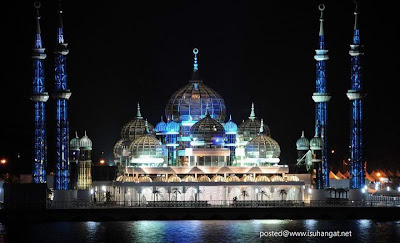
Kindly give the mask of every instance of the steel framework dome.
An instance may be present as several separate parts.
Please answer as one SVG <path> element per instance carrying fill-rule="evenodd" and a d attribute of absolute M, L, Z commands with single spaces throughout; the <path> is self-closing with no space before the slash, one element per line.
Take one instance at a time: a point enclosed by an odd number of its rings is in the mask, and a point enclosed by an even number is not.
<path fill-rule="evenodd" d="M 164 132 L 166 131 L 167 123 L 166 124 L 161 116 L 161 121 L 155 126 L 154 131 L 157 132 Z"/>
<path fill-rule="evenodd" d="M 85 134 L 80 140 L 80 147 L 88 150 L 92 150 L 92 142 L 91 140 L 87 135 L 85 130 Z"/>
<path fill-rule="evenodd" d="M 203 141 L 207 144 L 213 144 L 217 145 L 223 143 L 223 139 L 225 135 L 225 131 L 223 126 L 217 121 L 210 116 L 210 115 L 207 108 L 205 117 L 193 125 L 190 129 L 190 131 L 192 138 L 197 140 L 198 141 Z"/>
<path fill-rule="evenodd" d="M 224 127 L 226 134 L 236 134 L 238 130 L 238 128 L 237 124 L 233 122 L 231 116 L 230 117 L 229 122 L 225 123 Z"/>
<path fill-rule="evenodd" d="M 165 115 L 168 117 L 174 117 L 176 121 L 197 121 L 204 117 L 207 105 L 208 106 L 211 117 L 220 122 L 224 122 L 226 114 L 226 107 L 223 98 L 214 90 L 203 83 L 199 76 L 199 73 L 197 61 L 197 56 L 198 50 L 196 47 L 193 51 L 194 55 L 195 53 L 193 74 L 192 79 L 184 86 L 178 90 L 172 95 L 167 104 L 165 110 Z"/>
<path fill-rule="evenodd" d="M 309 141 L 304 135 L 304 131 L 302 131 L 302 135 L 301 138 L 298 139 L 296 143 L 297 150 L 309 150 L 310 146 L 310 142 Z"/>
<path fill-rule="evenodd" d="M 179 133 L 180 128 L 180 124 L 177 122 L 172 118 L 171 121 L 169 121 L 166 125 L 166 132 L 173 133 Z"/>
<path fill-rule="evenodd" d="M 322 148 L 322 141 L 320 137 L 318 137 L 317 133 L 310 141 L 310 148 L 314 150 L 321 150 Z"/>
<path fill-rule="evenodd" d="M 132 142 L 136 140 L 139 137 L 145 134 L 146 130 L 146 126 L 146 122 L 141 115 L 139 103 L 138 102 L 137 109 L 137 113 L 136 117 L 132 120 L 125 124 L 121 130 L 121 138 L 127 141 Z M 148 128 L 150 132 L 154 129 L 153 125 L 149 123 L 147 123 L 148 124 Z"/>
<path fill-rule="evenodd" d="M 254 108 L 254 103 L 252 103 L 251 112 L 249 118 L 239 125 L 237 134 L 240 141 L 245 141 L 247 142 L 257 136 L 260 130 L 261 122 L 257 117 L 256 119 Z M 270 130 L 268 126 L 264 124 L 263 125 L 263 129 L 266 135 L 270 136 Z"/>
<path fill-rule="evenodd" d="M 122 157 L 124 142 L 123 138 L 122 140 L 121 138 L 114 146 L 113 151 L 113 155 L 115 159 L 118 159 Z"/>
<path fill-rule="evenodd" d="M 248 142 L 245 148 L 246 157 L 250 158 L 261 159 L 266 159 L 279 158 L 280 154 L 280 147 L 278 143 L 264 132 L 263 129 L 264 128 L 263 124 L 263 120 L 261 120 L 260 129 L 259 135 L 258 135 L 254 138 Z"/>
<path fill-rule="evenodd" d="M 131 152 L 132 157 L 137 158 L 161 158 L 165 156 L 166 150 L 164 145 L 162 145 L 160 141 L 152 135 L 150 134 L 146 134 L 138 138 L 130 145 L 129 149 Z"/>
<path fill-rule="evenodd" d="M 70 150 L 79 150 L 80 146 L 80 140 L 78 136 L 77 132 L 75 132 L 75 136 L 72 140 L 71 138 L 70 145 Z"/>

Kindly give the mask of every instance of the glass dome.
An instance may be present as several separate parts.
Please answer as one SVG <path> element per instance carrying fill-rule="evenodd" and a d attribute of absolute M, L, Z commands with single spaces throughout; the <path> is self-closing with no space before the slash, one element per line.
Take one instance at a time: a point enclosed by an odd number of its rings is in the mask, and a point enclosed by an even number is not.
<path fill-rule="evenodd" d="M 80 140 L 80 147 L 88 150 L 92 150 L 92 142 L 89 138 L 86 133 L 86 132 L 85 130 L 85 134 Z"/>
<path fill-rule="evenodd" d="M 263 120 L 261 120 L 260 129 L 260 133 L 254 138 L 248 142 L 245 148 L 246 157 L 249 158 L 253 159 L 257 159 L 261 162 L 279 162 L 280 151 L 280 147 L 278 143 L 264 132 L 263 129 Z"/>
<path fill-rule="evenodd" d="M 121 139 L 114 145 L 113 152 L 114 159 L 118 159 L 122 157 L 124 142 L 124 141 L 125 140 Z"/>
<path fill-rule="evenodd" d="M 146 122 L 141 115 L 139 103 L 138 104 L 137 109 L 137 113 L 136 118 L 132 120 L 125 124 L 121 130 L 121 138 L 127 141 L 132 142 L 136 140 L 136 139 L 144 134 L 145 134 L 146 128 Z M 148 127 L 149 131 L 153 131 L 153 125 L 149 123 L 148 122 Z"/>
<path fill-rule="evenodd" d="M 167 122 L 166 124 L 163 120 L 163 117 L 161 117 L 161 121 L 155 126 L 154 131 L 157 132 L 165 132 L 166 130 Z"/>
<path fill-rule="evenodd" d="M 164 145 L 162 145 L 160 141 L 151 134 L 146 134 L 136 139 L 134 142 L 132 142 L 129 148 L 131 152 L 132 158 L 132 162 L 137 163 L 152 163 L 156 162 L 159 163 L 163 163 L 165 159 L 163 159 L 166 154 L 166 150 Z"/>
<path fill-rule="evenodd" d="M 72 140 L 71 138 L 70 145 L 70 150 L 79 150 L 80 146 L 80 140 L 78 136 L 77 132 L 75 132 L 75 136 Z"/>
<path fill-rule="evenodd" d="M 167 123 L 166 128 L 166 132 L 171 133 L 179 133 L 180 128 L 180 124 L 173 119 L 173 115 L 172 118 L 172 120 Z"/>
<path fill-rule="evenodd" d="M 207 105 L 208 106 L 211 117 L 222 123 L 225 120 L 226 110 L 225 104 L 223 98 L 214 90 L 203 83 L 199 76 L 197 57 L 198 51 L 196 47 L 194 50 L 195 58 L 193 76 L 189 83 L 184 86 L 173 94 L 166 105 L 165 114 L 168 117 L 174 117 L 176 121 L 197 121 L 204 117 Z"/>
<path fill-rule="evenodd" d="M 318 150 L 322 149 L 322 141 L 320 137 L 318 137 L 317 133 L 310 141 L 310 148 L 314 150 Z"/>
<path fill-rule="evenodd" d="M 309 140 L 304 136 L 304 131 L 302 131 L 302 135 L 301 138 L 298 139 L 296 143 L 297 150 L 309 150 L 310 144 Z"/>
<path fill-rule="evenodd" d="M 204 141 L 205 144 L 211 144 L 218 145 L 223 144 L 223 140 L 225 135 L 225 131 L 223 126 L 217 121 L 210 116 L 210 115 L 207 108 L 205 117 L 193 125 L 190 129 L 191 137 L 192 137 L 194 141 Z"/>
<path fill-rule="evenodd" d="M 233 122 L 231 116 L 230 117 L 229 122 L 225 123 L 224 127 L 226 134 L 236 134 L 238 130 L 238 126 Z"/>
<path fill-rule="evenodd" d="M 261 125 L 261 121 L 257 118 L 256 118 L 254 110 L 254 103 L 252 103 L 251 113 L 248 119 L 239 125 L 237 134 L 238 136 L 238 140 L 244 142 L 248 142 L 259 134 L 260 127 Z M 270 131 L 268 126 L 264 124 L 263 125 L 263 129 L 266 135 L 270 137 Z"/>

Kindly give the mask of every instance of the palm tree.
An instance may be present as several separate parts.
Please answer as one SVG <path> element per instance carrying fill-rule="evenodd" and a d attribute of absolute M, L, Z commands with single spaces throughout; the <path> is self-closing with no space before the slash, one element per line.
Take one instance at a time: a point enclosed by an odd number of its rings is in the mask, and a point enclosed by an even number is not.
<path fill-rule="evenodd" d="M 157 202 L 158 200 L 158 196 L 162 194 L 160 190 L 157 189 L 152 192 L 153 194 L 153 200 L 155 203 L 156 199 L 156 195 L 157 197 Z"/>
<path fill-rule="evenodd" d="M 245 198 L 248 197 L 249 197 L 249 194 L 248 193 L 245 189 L 241 191 L 241 193 L 243 197 L 243 198 L 245 202 Z"/>
<path fill-rule="evenodd" d="M 171 190 L 173 194 L 174 192 L 175 196 L 176 202 L 177 200 L 177 196 L 178 192 L 180 195 L 181 193 L 178 188 L 172 188 Z"/>
<path fill-rule="evenodd" d="M 284 189 L 280 189 L 279 192 L 280 196 L 281 194 L 282 200 L 283 201 L 284 200 L 284 196 L 287 195 L 287 191 Z"/>
<path fill-rule="evenodd" d="M 268 196 L 266 191 L 262 190 L 260 191 L 261 197 L 261 201 L 263 201 L 263 197 L 264 195 L 268 198 L 270 197 Z"/>

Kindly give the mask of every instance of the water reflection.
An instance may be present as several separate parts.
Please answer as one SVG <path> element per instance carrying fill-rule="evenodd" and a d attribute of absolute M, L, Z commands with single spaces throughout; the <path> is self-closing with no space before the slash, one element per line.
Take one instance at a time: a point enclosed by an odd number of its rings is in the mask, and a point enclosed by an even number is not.
<path fill-rule="evenodd" d="M 189 220 L 185 221 L 136 221 L 114 222 L 64 222 L 40 223 L 0 224 L 0 231 L 8 242 L 22 242 L 28 240 L 32 242 L 113 242 L 224 242 L 247 242 L 260 241 L 259 235 L 260 231 L 278 231 L 282 230 L 297 231 L 352 231 L 353 239 L 361 242 L 374 241 L 391 241 L 396 242 L 400 234 L 400 221 L 347 220 L 234 220 L 230 221 L 218 220 Z M 324 240 L 324 238 L 304 238 L 301 239 L 313 242 Z M 280 241 L 280 238 L 269 238 L 273 241 Z M 335 240 L 345 240 L 339 238 Z"/>

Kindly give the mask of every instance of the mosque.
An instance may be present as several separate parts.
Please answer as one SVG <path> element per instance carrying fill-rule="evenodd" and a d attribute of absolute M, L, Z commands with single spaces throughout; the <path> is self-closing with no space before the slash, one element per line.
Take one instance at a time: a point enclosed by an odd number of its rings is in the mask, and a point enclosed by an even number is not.
<path fill-rule="evenodd" d="M 86 133 L 81 139 L 77 135 L 70 141 L 67 112 L 68 102 L 72 92 L 67 88 L 66 59 L 68 52 L 63 33 L 62 10 L 58 11 L 59 16 L 56 57 L 56 92 L 51 96 L 57 101 L 57 156 L 54 186 L 50 186 L 54 191 L 55 201 L 66 201 L 72 198 L 80 200 L 102 200 L 118 202 L 124 205 L 141 205 L 161 202 L 167 204 L 171 202 L 225 205 L 240 202 L 262 203 L 278 200 L 293 200 L 305 202 L 324 199 L 325 189 L 329 187 L 329 169 L 327 147 L 327 104 L 331 97 L 327 91 L 326 62 L 329 58 L 325 49 L 323 21 L 324 4 L 320 6 L 321 15 L 320 19 L 319 46 L 314 57 L 317 69 L 316 82 L 316 91 L 312 97 L 315 103 L 315 135 L 310 141 L 303 134 L 297 141 L 298 158 L 297 165 L 306 169 L 304 174 L 291 174 L 288 166 L 279 164 L 281 151 L 279 144 L 272 136 L 269 127 L 263 119 L 256 116 L 255 103 L 249 104 L 249 116 L 239 124 L 235 123 L 227 111 L 223 97 L 205 83 L 199 74 L 198 49 L 194 48 L 193 74 L 188 83 L 171 95 L 159 122 L 154 127 L 142 114 L 138 102 L 135 117 L 121 128 L 120 139 L 115 144 L 113 151 L 116 173 L 104 179 L 95 180 L 91 160 L 92 142 Z M 46 149 L 45 103 L 50 98 L 45 89 L 43 64 L 46 57 L 41 39 L 39 4 L 34 4 L 37 10 L 35 46 L 32 57 L 34 66 L 32 102 L 34 102 L 35 115 L 34 152 L 32 177 L 35 184 L 46 183 Z M 360 49 L 356 8 L 353 44 L 349 53 L 352 59 L 352 88 L 347 94 L 353 106 L 352 129 L 352 166 L 350 186 L 359 196 L 364 184 L 361 123 L 362 117 L 361 107 L 364 94 L 359 85 L 361 81 L 359 57 L 362 53 Z"/>

